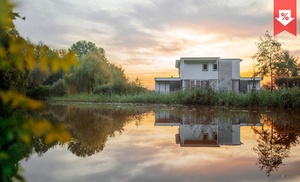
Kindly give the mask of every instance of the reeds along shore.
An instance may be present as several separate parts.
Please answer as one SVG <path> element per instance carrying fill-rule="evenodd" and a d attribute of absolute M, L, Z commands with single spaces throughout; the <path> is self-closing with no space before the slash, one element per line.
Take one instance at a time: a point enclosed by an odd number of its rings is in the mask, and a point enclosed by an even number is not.
<path fill-rule="evenodd" d="M 112 94 L 108 95 L 104 94 L 85 94 L 69 95 L 61 97 L 51 97 L 49 100 L 85 102 L 89 102 L 128 103 L 163 104 L 170 104 L 199 105 L 214 106 L 237 107 L 257 107 L 280 108 L 300 109 L 300 88 L 293 89 L 285 89 L 275 90 L 272 92 L 264 90 L 256 91 L 252 91 L 245 93 L 237 93 L 229 91 L 214 91 L 210 89 L 200 90 L 191 90 L 172 92 L 168 94 L 159 94 L 153 91 L 150 91 L 137 94 L 132 94 L 122 95 Z"/>

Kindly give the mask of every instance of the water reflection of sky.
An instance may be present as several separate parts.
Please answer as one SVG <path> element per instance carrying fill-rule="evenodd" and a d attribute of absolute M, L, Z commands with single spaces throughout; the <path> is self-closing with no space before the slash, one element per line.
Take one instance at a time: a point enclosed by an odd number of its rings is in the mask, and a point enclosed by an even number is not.
<path fill-rule="evenodd" d="M 141 181 L 220 181 L 291 181 L 300 181 L 300 146 L 296 146 L 291 148 L 290 158 L 284 158 L 283 163 L 287 165 L 281 165 L 278 171 L 274 171 L 269 177 L 255 165 L 257 158 L 257 154 L 251 149 L 257 145 L 253 130 L 248 126 L 241 127 L 241 137 L 240 139 L 243 144 L 238 146 L 231 146 L 223 145 L 217 148 L 211 147 L 181 147 L 175 143 L 175 136 L 178 132 L 178 126 L 154 126 L 155 116 L 152 112 L 146 115 L 137 127 L 133 121 L 124 127 L 124 132 L 108 139 L 103 150 L 97 154 L 84 158 L 78 157 L 70 152 L 65 148 L 59 147 L 55 147 L 47 152 L 41 157 L 34 155 L 26 162 L 22 161 L 21 164 L 25 172 L 25 176 L 28 181 L 41 181 L 45 182 L 62 181 Z"/>

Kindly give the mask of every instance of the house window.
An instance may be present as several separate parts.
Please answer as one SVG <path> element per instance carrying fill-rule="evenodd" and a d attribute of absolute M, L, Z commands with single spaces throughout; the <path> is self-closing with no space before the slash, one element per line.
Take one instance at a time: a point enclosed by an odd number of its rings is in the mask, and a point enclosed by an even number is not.
<path fill-rule="evenodd" d="M 218 65 L 219 64 L 215 63 L 213 65 L 213 70 L 216 71 L 218 70 Z"/>
<path fill-rule="evenodd" d="M 219 140 L 218 139 L 218 135 L 219 134 L 215 133 L 213 135 L 215 141 Z"/>
<path fill-rule="evenodd" d="M 208 63 L 203 63 L 203 71 L 208 71 Z"/>
<path fill-rule="evenodd" d="M 203 138 L 204 141 L 206 141 L 210 138 L 208 138 L 208 133 L 204 133 Z"/>

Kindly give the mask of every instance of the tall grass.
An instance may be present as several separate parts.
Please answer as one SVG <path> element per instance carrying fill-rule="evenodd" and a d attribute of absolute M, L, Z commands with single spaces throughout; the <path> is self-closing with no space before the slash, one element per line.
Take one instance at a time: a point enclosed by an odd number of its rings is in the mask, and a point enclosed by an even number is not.
<path fill-rule="evenodd" d="M 136 94 L 119 95 L 113 94 L 109 95 L 101 94 L 86 94 L 70 95 L 62 97 L 53 97 L 49 100 L 71 101 L 90 102 L 105 102 L 109 103 L 113 102 L 122 103 L 132 103 L 167 104 L 202 105 L 215 106 L 238 107 L 263 107 L 286 108 L 300 109 L 300 88 L 289 90 L 286 89 L 278 90 L 271 92 L 263 90 L 259 91 L 252 91 L 245 93 L 237 93 L 229 91 L 213 91 L 209 89 L 203 90 L 192 90 L 173 92 L 169 94 L 160 94 L 153 92 L 147 92 Z"/>

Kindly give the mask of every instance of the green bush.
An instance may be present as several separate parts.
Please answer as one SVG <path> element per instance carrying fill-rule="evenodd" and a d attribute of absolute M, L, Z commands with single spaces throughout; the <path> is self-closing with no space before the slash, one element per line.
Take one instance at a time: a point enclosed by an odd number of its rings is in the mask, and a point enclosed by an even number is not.
<path fill-rule="evenodd" d="M 67 91 L 67 86 L 64 80 L 65 79 L 59 79 L 58 81 L 54 82 L 50 89 L 50 95 L 53 96 L 62 96 L 66 95 Z"/>
<path fill-rule="evenodd" d="M 106 94 L 111 95 L 113 92 L 113 84 L 111 83 L 107 83 L 109 84 L 104 84 L 96 87 L 94 90 L 94 94 Z"/>
<path fill-rule="evenodd" d="M 50 96 L 50 87 L 48 86 L 42 85 L 38 87 L 37 87 L 34 89 L 28 92 L 27 95 L 33 98 L 40 99 L 44 99 Z"/>
<path fill-rule="evenodd" d="M 115 82 L 113 83 L 109 83 L 100 85 L 95 88 L 93 93 L 96 94 L 100 94 L 113 95 L 111 94 L 124 95 L 133 94 L 144 93 L 148 90 L 147 89 L 141 86 L 135 84 L 123 82 Z"/>
<path fill-rule="evenodd" d="M 112 91 L 116 94 L 125 94 L 130 93 L 130 91 L 128 87 L 128 83 L 124 82 L 116 82 L 112 84 L 112 89 L 113 89 Z"/>

